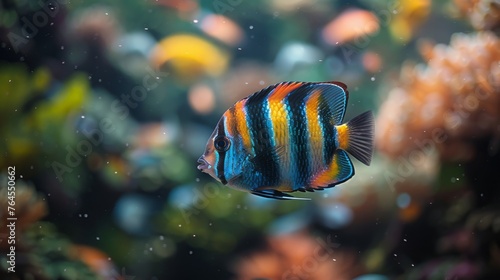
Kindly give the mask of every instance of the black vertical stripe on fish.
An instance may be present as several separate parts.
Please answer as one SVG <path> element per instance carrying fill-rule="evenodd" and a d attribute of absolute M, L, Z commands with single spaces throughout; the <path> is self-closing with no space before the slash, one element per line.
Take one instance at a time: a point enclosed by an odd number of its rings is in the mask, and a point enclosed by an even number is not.
<path fill-rule="evenodd" d="M 335 132 L 333 124 L 331 123 L 331 119 L 332 113 L 329 106 L 319 106 L 318 111 L 319 116 L 320 120 L 320 124 L 322 129 L 323 139 L 323 162 L 327 167 L 331 163 L 334 153 L 336 149 L 335 136 Z M 324 104 L 327 102 L 320 102 L 320 104 Z M 320 100 L 324 98 L 321 95 Z"/>
<path fill-rule="evenodd" d="M 299 186 L 304 186 L 307 182 L 308 176 L 310 173 L 310 163 L 308 151 L 309 151 L 309 140 L 310 140 L 305 109 L 305 102 L 306 98 L 311 92 L 311 84 L 305 84 L 290 93 L 286 100 L 288 106 L 289 114 L 290 140 L 291 145 L 296 148 L 292 157 L 295 165 L 295 184 Z"/>
<path fill-rule="evenodd" d="M 279 183 L 280 177 L 280 172 L 278 162 L 278 157 L 272 144 L 273 130 L 269 117 L 269 109 L 266 99 L 275 87 L 269 87 L 256 93 L 249 97 L 245 105 L 247 122 L 250 132 L 250 136 L 255 156 L 252 161 L 257 171 L 259 171 L 262 175 L 262 186 L 275 186 Z"/>
<path fill-rule="evenodd" d="M 275 86 L 270 86 L 259 91 L 254 93 L 248 97 L 246 102 L 246 106 L 250 105 L 254 105 L 263 106 L 265 101 L 265 100 L 271 92 L 275 89 L 277 85 L 273 85 Z"/>
<path fill-rule="evenodd" d="M 220 180 L 224 185 L 227 184 L 227 180 L 226 180 L 224 172 L 225 164 L 225 160 L 226 152 L 224 151 L 217 151 L 219 156 L 218 155 L 218 160 L 216 168 L 217 168 L 217 175 Z M 221 136 L 225 137 L 224 122 L 224 118 L 222 118 L 219 123 L 217 129 L 217 137 L 221 137 Z"/>

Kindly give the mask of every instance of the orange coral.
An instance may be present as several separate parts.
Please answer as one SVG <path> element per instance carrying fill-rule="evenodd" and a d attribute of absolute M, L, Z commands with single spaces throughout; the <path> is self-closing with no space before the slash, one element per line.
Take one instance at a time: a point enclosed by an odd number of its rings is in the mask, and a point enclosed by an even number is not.
<path fill-rule="evenodd" d="M 261 251 L 257 251 L 245 256 L 237 262 L 235 267 L 238 279 L 324 279 L 352 279 L 365 271 L 357 260 L 356 253 L 342 249 L 337 249 L 329 236 L 325 239 L 317 238 L 315 239 L 304 233 L 296 233 L 294 234 L 277 236 L 269 238 L 268 243 L 268 249 Z"/>
<path fill-rule="evenodd" d="M 474 156 L 474 141 L 481 138 L 493 136 L 500 131 L 500 39 L 492 32 L 482 32 L 473 35 L 457 34 L 453 35 L 450 46 L 422 44 L 420 50 L 422 55 L 427 61 L 427 65 L 404 65 L 401 71 L 400 85 L 392 90 L 381 108 L 377 123 L 378 132 L 376 136 L 377 148 L 392 158 L 407 154 L 421 146 L 436 145 L 443 159 L 466 160 Z"/>
<path fill-rule="evenodd" d="M 454 3 L 458 8 L 461 14 L 467 17 L 474 28 L 478 30 L 492 30 L 500 28 L 500 1 L 496 0 L 455 0 Z"/>

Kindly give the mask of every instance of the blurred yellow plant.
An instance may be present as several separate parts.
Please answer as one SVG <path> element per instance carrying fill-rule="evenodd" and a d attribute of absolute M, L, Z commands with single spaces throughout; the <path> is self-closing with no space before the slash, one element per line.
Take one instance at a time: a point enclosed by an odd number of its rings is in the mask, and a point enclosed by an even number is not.
<path fill-rule="evenodd" d="M 194 35 L 186 34 L 177 34 L 165 38 L 159 42 L 153 50 L 150 56 L 151 63 L 157 68 L 165 68 L 169 71 L 173 71 L 174 75 L 182 80 L 190 81 L 198 78 L 203 75 L 218 76 L 225 72 L 228 66 L 229 61 L 229 57 L 228 53 L 222 50 L 213 44 L 203 38 Z"/>
<path fill-rule="evenodd" d="M 389 25 L 390 32 L 395 39 L 404 43 L 411 39 L 416 28 L 424 21 L 425 21 L 430 13 L 431 5 L 431 0 L 402 0 L 396 2 L 394 11 L 392 11 L 396 13 Z"/>

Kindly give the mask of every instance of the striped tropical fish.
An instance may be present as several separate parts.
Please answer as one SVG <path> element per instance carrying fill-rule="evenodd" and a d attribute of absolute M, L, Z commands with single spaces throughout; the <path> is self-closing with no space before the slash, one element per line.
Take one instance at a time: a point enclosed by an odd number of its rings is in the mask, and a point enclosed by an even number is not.
<path fill-rule="evenodd" d="M 297 191 L 313 191 L 331 187 L 346 181 L 354 175 L 353 165 L 346 151 L 368 166 L 371 160 L 373 147 L 373 115 L 369 110 L 342 125 L 348 99 L 348 92 L 345 84 L 338 82 L 284 82 L 270 86 L 239 101 L 224 113 L 208 141 L 205 152 L 198 160 L 198 169 L 208 174 L 225 185 L 260 196 L 278 199 L 300 199 L 286 193 Z"/>

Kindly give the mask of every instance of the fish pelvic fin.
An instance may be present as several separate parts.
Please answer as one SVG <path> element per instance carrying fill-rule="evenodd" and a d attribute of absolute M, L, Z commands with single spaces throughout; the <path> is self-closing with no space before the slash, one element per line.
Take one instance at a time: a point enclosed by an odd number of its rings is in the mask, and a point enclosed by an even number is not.
<path fill-rule="evenodd" d="M 357 116 L 345 124 L 337 126 L 339 148 L 348 152 L 361 162 L 364 164 L 369 166 L 371 162 L 373 152 L 374 124 L 374 117 L 372 111 L 368 111 Z"/>
<path fill-rule="evenodd" d="M 251 193 L 258 196 L 280 200 L 311 200 L 308 198 L 294 197 L 294 196 L 275 190 L 255 190 L 257 191 L 252 191 Z"/>

